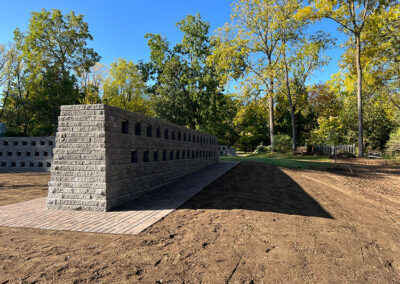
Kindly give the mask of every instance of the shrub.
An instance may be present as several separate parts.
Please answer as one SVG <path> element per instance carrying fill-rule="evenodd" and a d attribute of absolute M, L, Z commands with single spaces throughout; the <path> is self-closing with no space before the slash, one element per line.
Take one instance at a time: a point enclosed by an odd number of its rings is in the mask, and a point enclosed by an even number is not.
<path fill-rule="evenodd" d="M 389 140 L 386 145 L 387 149 L 386 148 L 386 153 L 393 156 L 394 155 L 399 155 L 400 153 L 400 128 L 391 134 Z"/>
<path fill-rule="evenodd" d="M 261 144 L 257 146 L 254 152 L 258 154 L 268 152 L 270 152 L 270 148 L 271 150 L 270 146 L 266 146 L 262 144 Z"/>
<path fill-rule="evenodd" d="M 292 140 L 291 142 L 291 137 L 287 135 L 276 135 L 275 134 L 274 139 L 275 150 L 279 152 L 287 152 L 291 150 Z"/>

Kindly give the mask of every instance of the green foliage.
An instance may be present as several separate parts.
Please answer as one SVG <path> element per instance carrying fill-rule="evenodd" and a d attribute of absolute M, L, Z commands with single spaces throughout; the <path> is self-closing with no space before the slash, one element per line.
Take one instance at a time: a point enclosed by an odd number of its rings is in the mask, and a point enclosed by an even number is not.
<path fill-rule="evenodd" d="M 60 10 L 53 9 L 50 13 L 43 8 L 41 12 L 32 12 L 27 32 L 23 33 L 17 28 L 14 33 L 14 38 L 17 44 L 18 49 L 20 49 L 27 65 L 29 72 L 35 75 L 41 70 L 51 67 L 52 68 L 58 67 L 60 71 L 65 72 L 75 71 L 79 72 L 87 70 L 101 59 L 96 52 L 91 48 L 87 48 L 87 41 L 92 39 L 88 29 L 88 24 L 83 20 L 84 16 L 79 14 L 77 15 L 72 11 L 64 16 Z"/>
<path fill-rule="evenodd" d="M 342 106 L 338 98 L 335 93 L 327 83 L 323 84 L 315 84 L 309 88 L 309 94 L 308 103 L 312 106 L 315 113 L 317 117 L 323 117 L 327 118 L 331 116 L 337 116 Z"/>
<path fill-rule="evenodd" d="M 400 128 L 399 128 L 391 134 L 389 140 L 386 145 L 386 153 L 393 156 L 396 155 L 400 155 Z"/>
<path fill-rule="evenodd" d="M 311 141 L 309 141 L 313 144 L 339 145 L 339 144 L 343 143 L 343 125 L 338 117 L 330 116 L 328 118 L 322 117 L 318 117 L 318 123 L 319 127 L 313 131 Z"/>
<path fill-rule="evenodd" d="M 78 81 L 80 92 L 83 98 L 80 102 L 83 104 L 97 104 L 102 103 L 104 92 L 104 83 L 108 74 L 108 68 L 104 64 L 96 63 L 93 67 L 88 70 L 81 73 Z"/>
<path fill-rule="evenodd" d="M 54 135 L 61 104 L 76 104 L 83 99 L 78 89 L 76 79 L 72 72 L 79 74 L 90 69 L 100 58 L 94 50 L 87 47 L 87 41 L 93 39 L 88 31 L 88 24 L 83 21 L 83 15 L 76 15 L 73 11 L 64 16 L 59 10 L 46 11 L 32 12 L 28 29 L 24 34 L 17 28 L 14 33 L 15 46 L 11 47 L 9 51 L 6 71 L 4 76 L 7 83 L 6 93 L 3 97 L 2 117 L 7 123 L 10 130 L 23 135 Z"/>
<path fill-rule="evenodd" d="M 264 151 L 268 142 L 277 143 L 277 151 L 289 151 L 290 139 L 286 134 L 292 133 L 292 148 L 305 142 L 331 144 L 354 144 L 360 135 L 358 124 L 360 107 L 357 96 L 362 98 L 363 142 L 367 148 L 382 150 L 386 145 L 389 150 L 397 147 L 395 135 L 387 142 L 392 131 L 400 126 L 400 40 L 399 34 L 400 4 L 391 1 L 381 2 L 344 1 L 314 0 L 305 7 L 300 1 L 252 0 L 238 0 L 233 5 L 231 21 L 210 37 L 209 32 L 210 25 L 198 15 L 189 15 L 177 23 L 184 39 L 172 47 L 164 35 L 146 34 L 150 51 L 150 61 L 136 63 L 120 58 L 108 66 L 97 63 L 101 57 L 86 44 L 92 39 L 83 16 L 71 12 L 63 15 L 59 10 L 33 12 L 26 32 L 15 29 L 13 44 L 0 46 L 0 88 L 2 92 L 2 106 L 0 110 L 0 120 L 7 123 L 10 135 L 54 135 L 60 105 L 80 103 L 104 103 L 154 116 L 217 135 L 219 143 L 231 145 L 246 151 Z M 330 18 L 339 23 L 341 29 L 349 36 L 340 64 L 341 70 L 327 82 L 308 87 L 306 83 L 310 75 L 329 61 L 323 52 L 333 44 L 329 36 L 321 32 L 311 33 L 310 23 L 321 18 Z M 228 92 L 223 88 L 234 85 L 236 93 Z M 282 134 L 273 139 L 274 131 Z M 355 62 L 358 55 L 361 62 Z M 359 40 L 361 45 L 353 44 Z M 363 82 L 357 82 L 358 76 Z"/>
<path fill-rule="evenodd" d="M 146 34 L 151 55 L 149 64 L 140 64 L 143 77 L 148 80 L 150 87 L 146 90 L 150 93 L 152 106 L 156 116 L 178 124 L 205 130 L 218 135 L 228 132 L 232 134 L 227 128 L 226 119 L 233 119 L 231 99 L 222 93 L 221 87 L 221 77 L 213 65 L 209 64 L 207 58 L 211 54 L 213 47 L 210 43 L 209 32 L 209 24 L 201 19 L 200 14 L 189 15 L 176 24 L 183 34 L 183 41 L 170 48 L 166 38 L 160 35 Z"/>
<path fill-rule="evenodd" d="M 258 154 L 268 152 L 272 151 L 271 150 L 271 146 L 266 146 L 262 144 L 261 144 L 257 146 L 254 152 Z"/>
<path fill-rule="evenodd" d="M 235 125 L 239 133 L 239 140 L 237 144 L 238 148 L 245 151 L 254 151 L 255 147 L 261 143 L 265 144 L 268 143 L 269 134 L 268 121 L 268 113 L 265 109 L 264 105 L 261 100 L 260 102 L 254 102 L 247 105 L 242 105 L 239 109 L 234 120 Z"/>
<path fill-rule="evenodd" d="M 48 69 L 42 76 L 40 84 L 32 94 L 29 100 L 30 102 L 29 106 L 27 106 L 27 111 L 30 117 L 29 133 L 33 136 L 45 136 L 56 132 L 57 123 L 61 105 L 69 105 L 78 103 L 78 99 L 77 95 L 78 93 L 76 81 L 74 76 L 69 76 L 63 75 L 56 69 Z"/>
<path fill-rule="evenodd" d="M 102 101 L 104 103 L 131 111 L 137 112 L 149 115 L 152 114 L 149 103 L 149 99 L 144 95 L 145 91 L 145 83 L 142 78 L 138 68 L 132 61 L 128 61 L 124 59 L 119 59 L 110 64 L 109 75 L 104 84 L 104 93 Z"/>
<path fill-rule="evenodd" d="M 275 135 L 274 140 L 275 150 L 282 153 L 285 153 L 290 151 L 292 142 L 290 136 L 282 134 L 278 134 L 280 135 Z"/>

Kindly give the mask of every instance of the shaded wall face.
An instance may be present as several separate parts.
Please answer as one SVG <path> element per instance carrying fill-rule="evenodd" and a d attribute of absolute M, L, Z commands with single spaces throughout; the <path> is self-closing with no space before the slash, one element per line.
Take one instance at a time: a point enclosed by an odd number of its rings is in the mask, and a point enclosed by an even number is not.
<path fill-rule="evenodd" d="M 180 177 L 193 172 L 218 161 L 218 151 L 215 137 L 210 135 L 172 124 L 168 122 L 104 105 L 76 105 L 62 107 L 59 122 L 51 179 L 49 183 L 48 208 L 103 211 L 108 210 L 138 196 L 144 192 L 173 181 Z"/>
<path fill-rule="evenodd" d="M 107 202 L 110 208 L 117 206 L 129 199 L 135 198 L 144 192 L 173 181 L 178 178 L 196 171 L 218 161 L 218 152 L 216 137 L 173 124 L 166 121 L 149 117 L 115 108 L 107 108 L 106 113 L 107 183 Z"/>
<path fill-rule="evenodd" d="M 0 137 L 0 171 L 11 172 L 35 172 L 50 171 L 53 157 L 53 150 L 55 146 L 55 137 Z"/>

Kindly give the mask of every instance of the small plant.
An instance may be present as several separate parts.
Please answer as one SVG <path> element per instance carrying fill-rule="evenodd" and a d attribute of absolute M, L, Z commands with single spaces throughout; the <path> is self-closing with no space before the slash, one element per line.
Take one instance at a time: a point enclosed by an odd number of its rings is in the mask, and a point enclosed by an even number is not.
<path fill-rule="evenodd" d="M 268 152 L 270 152 L 271 147 L 270 146 L 266 146 L 262 144 L 261 144 L 257 146 L 254 152 L 258 154 Z"/>
<path fill-rule="evenodd" d="M 283 153 L 288 152 L 291 150 L 292 140 L 291 142 L 291 137 L 287 135 L 275 135 L 274 138 L 275 151 Z"/>

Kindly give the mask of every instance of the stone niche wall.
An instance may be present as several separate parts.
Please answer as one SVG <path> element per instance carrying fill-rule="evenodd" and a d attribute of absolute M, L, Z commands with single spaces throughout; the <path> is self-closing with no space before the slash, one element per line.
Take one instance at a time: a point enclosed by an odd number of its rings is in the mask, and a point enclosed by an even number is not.
<path fill-rule="evenodd" d="M 74 105 L 72 106 L 62 106 L 56 142 L 47 203 L 47 207 L 53 209 L 61 209 L 107 211 L 141 195 L 145 192 L 173 181 L 185 175 L 192 173 L 218 161 L 218 151 L 217 142 L 214 136 L 173 124 L 166 121 L 131 112 L 105 105 Z"/>
<path fill-rule="evenodd" d="M 54 142 L 55 138 L 53 137 L 0 137 L 0 171 L 11 172 L 31 172 L 50 171 L 53 157 Z"/>

